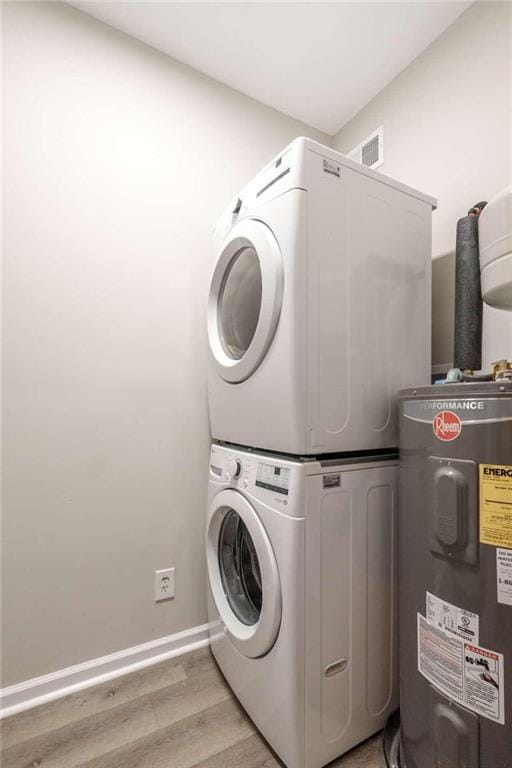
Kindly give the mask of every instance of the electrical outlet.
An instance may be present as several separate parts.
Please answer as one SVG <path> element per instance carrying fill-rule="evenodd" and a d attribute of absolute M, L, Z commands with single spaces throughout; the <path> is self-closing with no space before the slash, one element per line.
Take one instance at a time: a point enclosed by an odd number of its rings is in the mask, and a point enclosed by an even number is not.
<path fill-rule="evenodd" d="M 154 586 L 155 596 L 155 602 L 157 602 L 169 599 L 174 598 L 175 594 L 175 567 L 166 569 L 155 571 L 155 582 Z"/>

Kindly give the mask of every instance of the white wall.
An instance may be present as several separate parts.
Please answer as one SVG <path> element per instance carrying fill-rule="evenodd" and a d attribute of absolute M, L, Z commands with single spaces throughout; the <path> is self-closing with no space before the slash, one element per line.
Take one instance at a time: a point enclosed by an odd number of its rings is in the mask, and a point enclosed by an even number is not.
<path fill-rule="evenodd" d="M 384 163 L 380 170 L 439 198 L 439 208 L 433 216 L 433 252 L 434 258 L 433 293 L 433 363 L 451 363 L 453 344 L 453 257 L 456 222 L 475 203 L 483 199 L 489 200 L 512 181 L 512 4 L 507 2 L 481 2 L 473 5 L 436 41 L 350 121 L 335 137 L 334 146 L 342 152 L 348 152 L 380 125 L 384 125 Z M 512 356 L 512 313 L 485 310 L 484 359 L 485 364 L 505 355 Z"/>
<path fill-rule="evenodd" d="M 205 622 L 203 538 L 208 435 L 205 384 L 206 345 L 203 313 L 211 259 L 210 230 L 223 206 L 263 164 L 299 133 L 329 143 L 329 138 L 207 78 L 61 3 L 6 3 L 3 22 L 4 176 L 4 329 L 3 682 L 4 686 Z M 434 362 L 449 362 L 451 350 L 451 271 L 456 218 L 481 197 L 489 198 L 510 181 L 511 149 L 510 3 L 480 3 L 471 7 L 450 29 L 367 106 L 335 138 L 336 147 L 346 152 L 382 122 L 385 132 L 385 172 L 439 197 L 440 207 L 434 215 L 435 305 Z M 177 566 L 175 601 L 153 604 L 153 571 L 173 564 Z M 495 313 L 493 338 L 505 340 L 511 324 Z M 487 359 L 499 350 L 487 344 Z"/>
<path fill-rule="evenodd" d="M 262 165 L 297 135 L 305 134 L 325 142 L 327 137 L 203 76 L 63 4 L 7 3 L 4 8 L 4 352 L 3 679 L 4 686 L 206 622 L 203 544 L 206 472 L 209 442 L 206 400 L 204 307 L 212 255 L 210 231 L 219 213 L 237 191 Z M 176 600 L 159 604 L 153 603 L 153 571 L 176 565 Z"/>

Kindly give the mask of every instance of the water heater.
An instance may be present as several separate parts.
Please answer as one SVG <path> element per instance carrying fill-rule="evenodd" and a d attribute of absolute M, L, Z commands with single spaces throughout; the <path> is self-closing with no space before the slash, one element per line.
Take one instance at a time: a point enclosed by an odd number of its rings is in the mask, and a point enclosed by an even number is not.
<path fill-rule="evenodd" d="M 400 768 L 512 768 L 512 380 L 492 382 L 437 385 L 402 391 L 400 399 L 400 489 L 399 536 L 401 752 Z"/>

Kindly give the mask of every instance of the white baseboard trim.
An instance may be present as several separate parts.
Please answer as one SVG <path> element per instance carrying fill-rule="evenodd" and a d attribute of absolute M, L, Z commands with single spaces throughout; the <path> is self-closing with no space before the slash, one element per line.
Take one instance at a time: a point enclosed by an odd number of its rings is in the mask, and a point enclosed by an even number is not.
<path fill-rule="evenodd" d="M 51 701 L 92 686 L 188 652 L 207 646 L 209 642 L 209 623 L 136 646 L 54 672 L 50 674 L 25 681 L 0 690 L 0 719 Z"/>

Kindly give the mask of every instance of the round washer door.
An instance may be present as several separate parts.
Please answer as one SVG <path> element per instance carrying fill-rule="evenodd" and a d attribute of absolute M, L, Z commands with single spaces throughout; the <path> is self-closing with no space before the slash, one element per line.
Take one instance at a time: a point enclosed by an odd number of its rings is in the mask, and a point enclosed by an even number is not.
<path fill-rule="evenodd" d="M 215 604 L 232 642 L 244 656 L 254 658 L 264 655 L 272 648 L 277 637 L 281 621 L 282 601 L 278 568 L 269 538 L 256 512 L 248 500 L 236 491 L 225 489 L 216 496 L 210 508 L 206 547 L 209 581 Z"/>
<path fill-rule="evenodd" d="M 283 269 L 281 253 L 276 239 L 269 228 L 258 220 L 249 219 L 238 222 L 232 229 L 219 257 L 212 277 L 208 307 L 208 334 L 210 347 L 218 373 L 226 381 L 236 383 L 247 379 L 261 363 L 272 341 L 280 317 L 283 289 Z"/>

